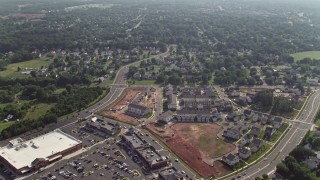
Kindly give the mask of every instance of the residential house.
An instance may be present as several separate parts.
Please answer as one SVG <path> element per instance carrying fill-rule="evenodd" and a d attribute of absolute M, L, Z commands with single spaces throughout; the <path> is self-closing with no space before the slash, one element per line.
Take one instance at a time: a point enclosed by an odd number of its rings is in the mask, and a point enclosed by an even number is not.
<path fill-rule="evenodd" d="M 250 134 L 254 136 L 254 137 L 258 137 L 260 133 L 261 129 L 258 127 L 255 126 L 251 128 Z"/>
<path fill-rule="evenodd" d="M 255 113 L 252 118 L 252 121 L 255 122 L 259 121 L 260 117 L 260 114 L 256 113 Z"/>
<path fill-rule="evenodd" d="M 280 128 L 281 124 L 282 126 L 283 121 L 281 117 L 275 117 L 273 124 L 273 127 L 277 129 Z"/>
<path fill-rule="evenodd" d="M 234 90 L 230 92 L 229 91 L 228 96 L 231 98 L 235 98 L 240 97 L 240 92 L 236 90 Z"/>
<path fill-rule="evenodd" d="M 233 128 L 229 128 L 223 132 L 223 136 L 229 138 L 236 140 L 237 140 L 239 139 L 241 134 L 239 129 L 234 127 Z"/>
<path fill-rule="evenodd" d="M 253 135 L 249 134 L 246 134 L 241 140 L 240 145 L 243 146 L 248 143 L 251 143 L 253 140 Z"/>
<path fill-rule="evenodd" d="M 166 124 L 172 120 L 174 116 L 173 112 L 171 111 L 167 111 L 163 113 L 159 116 L 159 118 L 158 122 L 160 122 Z"/>
<path fill-rule="evenodd" d="M 177 111 L 177 115 L 175 117 L 176 122 L 200 122 L 205 123 L 212 119 L 212 115 L 210 111 L 210 109 L 200 109 L 184 108 L 184 109 Z"/>
<path fill-rule="evenodd" d="M 275 130 L 273 127 L 269 126 L 267 128 L 266 126 L 264 137 L 264 139 L 268 139 L 274 134 Z"/>
<path fill-rule="evenodd" d="M 237 115 L 235 112 L 231 112 L 233 113 L 230 113 L 226 116 L 227 120 L 232 121 L 236 121 Z"/>
<path fill-rule="evenodd" d="M 141 73 L 140 72 L 136 72 L 133 76 L 134 79 L 140 80 L 142 77 Z"/>
<path fill-rule="evenodd" d="M 130 103 L 128 106 L 128 110 L 125 112 L 129 115 L 140 118 L 145 116 L 147 114 L 151 112 L 152 112 L 150 108 L 134 103 Z"/>
<path fill-rule="evenodd" d="M 268 123 L 268 117 L 263 115 L 260 119 L 262 125 L 263 124 L 264 125 Z"/>
<path fill-rule="evenodd" d="M 315 79 L 309 78 L 308 77 L 306 81 L 308 85 L 313 86 L 318 86 L 319 84 L 318 79 L 314 78 Z"/>
<path fill-rule="evenodd" d="M 263 140 L 262 139 L 254 138 L 252 142 L 251 149 L 252 152 L 257 152 L 263 145 Z"/>
<path fill-rule="evenodd" d="M 245 109 L 243 113 L 244 117 L 244 119 L 249 119 L 251 117 L 252 113 L 252 111 L 247 109 Z"/>
<path fill-rule="evenodd" d="M 239 147 L 238 154 L 239 152 L 239 157 L 243 159 L 248 159 L 251 155 L 251 150 L 247 147 L 241 147 L 240 149 Z"/>
<path fill-rule="evenodd" d="M 217 121 L 221 120 L 221 114 L 217 111 L 215 112 L 213 112 L 212 115 L 212 120 L 213 122 L 217 122 Z"/>
<path fill-rule="evenodd" d="M 234 166 L 235 164 L 239 163 L 240 160 L 238 156 L 232 154 L 228 154 L 228 155 L 223 157 L 222 160 L 224 162 L 230 166 Z"/>
<path fill-rule="evenodd" d="M 238 97 L 236 101 L 237 101 L 238 104 L 242 106 L 246 106 L 248 104 L 247 99 L 245 96 L 242 96 Z"/>
<path fill-rule="evenodd" d="M 177 96 L 174 94 L 169 94 L 168 97 L 168 108 L 169 110 L 173 110 L 173 111 L 177 110 L 178 104 Z"/>
<path fill-rule="evenodd" d="M 271 115 L 269 115 L 268 114 L 267 119 L 265 124 L 272 124 L 273 118 L 275 118 Z"/>
<path fill-rule="evenodd" d="M 165 96 L 170 96 L 168 95 L 173 94 L 174 89 L 172 85 L 170 84 L 169 84 L 164 88 Z"/>
<path fill-rule="evenodd" d="M 320 162 L 320 161 L 317 157 L 313 156 L 309 156 L 309 158 L 302 162 L 305 163 L 311 171 L 312 170 L 313 170 L 317 168 Z"/>

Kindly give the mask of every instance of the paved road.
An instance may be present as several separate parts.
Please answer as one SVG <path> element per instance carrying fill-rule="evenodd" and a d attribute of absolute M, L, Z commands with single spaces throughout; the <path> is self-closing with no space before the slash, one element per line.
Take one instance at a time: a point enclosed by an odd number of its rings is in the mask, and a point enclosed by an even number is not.
<path fill-rule="evenodd" d="M 284 137 L 270 154 L 263 160 L 243 171 L 228 179 L 236 178 L 240 175 L 242 176 L 241 179 L 251 179 L 258 176 L 262 176 L 264 174 L 270 174 L 276 170 L 276 165 L 280 163 L 301 141 L 308 131 L 312 127 L 312 123 L 319 109 L 320 105 L 320 90 L 317 90 L 309 99 L 302 113 L 296 120 L 291 122 L 292 126 Z"/>

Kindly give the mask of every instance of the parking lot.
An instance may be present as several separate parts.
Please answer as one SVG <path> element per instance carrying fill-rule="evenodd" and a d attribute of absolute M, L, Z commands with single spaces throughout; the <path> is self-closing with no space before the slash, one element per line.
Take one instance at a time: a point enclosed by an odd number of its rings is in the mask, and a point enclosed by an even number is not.
<path fill-rule="evenodd" d="M 82 141 L 83 147 L 88 147 L 94 145 L 94 144 L 102 141 L 109 137 L 111 137 L 106 134 L 105 134 L 98 132 L 90 132 L 85 129 L 85 122 L 81 122 L 83 123 L 76 123 L 66 127 L 62 128 L 61 130 L 70 135 Z"/>
<path fill-rule="evenodd" d="M 60 161 L 53 166 L 49 168 L 42 172 L 39 172 L 27 178 L 28 179 L 121 179 L 125 177 L 129 179 L 142 179 L 146 178 L 142 173 L 138 165 L 135 163 L 122 152 L 114 139 L 115 138 L 110 138 L 101 144 L 97 144 L 92 147 L 86 152 L 67 160 Z"/>

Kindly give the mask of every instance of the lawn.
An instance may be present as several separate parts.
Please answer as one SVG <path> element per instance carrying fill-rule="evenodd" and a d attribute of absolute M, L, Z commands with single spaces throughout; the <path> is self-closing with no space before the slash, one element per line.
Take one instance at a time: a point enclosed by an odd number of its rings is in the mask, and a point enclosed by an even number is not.
<path fill-rule="evenodd" d="M 49 104 L 39 103 L 41 104 L 37 104 L 31 107 L 28 111 L 25 117 L 23 118 L 26 119 L 36 119 L 43 115 L 45 115 L 47 111 L 51 109 L 55 104 L 54 103 L 50 104 Z"/>
<path fill-rule="evenodd" d="M 296 61 L 303 60 L 301 59 L 307 58 L 316 59 L 320 59 L 320 51 L 304 51 L 306 52 L 302 52 L 291 54 L 291 55 L 294 59 Z"/>
<path fill-rule="evenodd" d="M 8 127 L 12 124 L 16 122 L 14 121 L 10 121 L 6 122 L 2 121 L 0 123 L 0 132 L 4 129 Z"/>
<path fill-rule="evenodd" d="M 17 71 L 18 67 L 22 68 L 20 69 L 27 68 L 32 68 L 34 69 L 43 67 L 41 66 L 48 67 L 51 61 L 50 60 L 38 59 L 33 59 L 35 60 L 25 61 L 23 62 L 10 64 L 6 66 L 6 70 L 2 71 L 0 71 L 0 77 L 16 77 L 18 76 L 25 77 L 27 76 L 20 74 L 22 73 Z"/>
<path fill-rule="evenodd" d="M 57 88 L 54 92 L 54 93 L 59 94 L 66 90 L 65 88 Z"/>
<path fill-rule="evenodd" d="M 283 123 L 276 132 L 272 135 L 268 141 L 272 142 L 276 142 L 279 138 L 285 131 L 289 125 L 290 124 L 284 123 Z"/>
<path fill-rule="evenodd" d="M 256 152 L 251 155 L 246 161 L 246 162 L 250 164 L 252 162 L 258 159 L 268 151 L 271 147 L 271 145 L 266 143 L 264 143 L 260 149 Z"/>
<path fill-rule="evenodd" d="M 210 80 L 209 80 L 208 84 L 214 84 L 215 76 L 216 75 L 212 75 Z"/>
<path fill-rule="evenodd" d="M 156 84 L 156 81 L 154 80 L 135 80 L 130 82 L 135 82 L 133 83 L 131 84 L 133 85 L 152 85 Z"/>

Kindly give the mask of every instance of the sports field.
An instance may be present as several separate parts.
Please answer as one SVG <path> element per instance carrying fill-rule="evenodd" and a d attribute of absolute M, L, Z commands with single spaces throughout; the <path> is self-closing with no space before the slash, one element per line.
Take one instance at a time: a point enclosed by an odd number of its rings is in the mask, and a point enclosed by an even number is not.
<path fill-rule="evenodd" d="M 291 54 L 291 56 L 295 59 L 293 60 L 297 61 L 301 60 L 305 58 L 318 59 L 320 60 L 320 51 L 304 51 L 306 52 L 302 52 Z"/>

